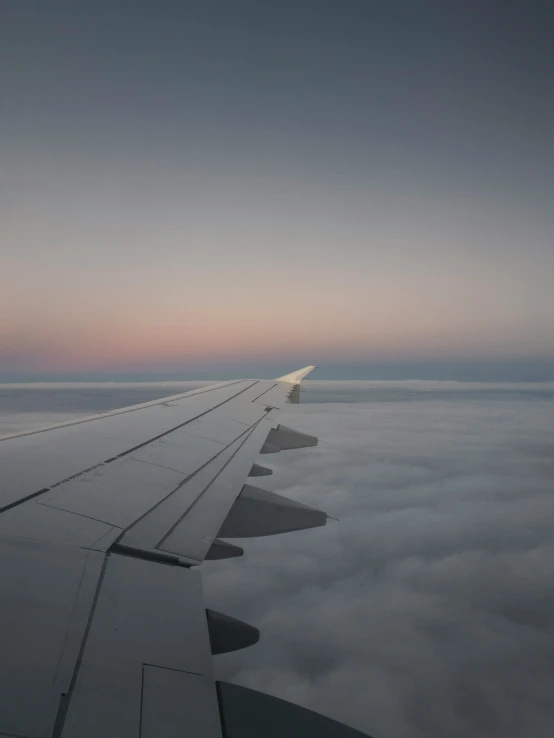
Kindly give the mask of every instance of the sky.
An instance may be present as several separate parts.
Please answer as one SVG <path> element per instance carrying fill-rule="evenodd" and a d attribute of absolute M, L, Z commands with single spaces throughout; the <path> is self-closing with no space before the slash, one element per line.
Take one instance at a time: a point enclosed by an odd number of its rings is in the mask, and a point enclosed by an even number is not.
<path fill-rule="evenodd" d="M 378 738 L 552 738 L 554 722 L 554 635 L 554 498 L 551 493 L 554 470 L 554 383 L 357 382 L 304 381 L 301 405 L 287 405 L 278 418 L 285 424 L 320 437 L 318 447 L 265 456 L 263 463 L 274 468 L 274 475 L 255 480 L 261 486 L 318 508 L 335 517 L 322 528 L 236 542 L 246 550 L 241 559 L 204 563 L 201 570 L 207 606 L 251 623 L 262 631 L 256 647 L 215 658 L 218 678 L 251 687 L 306 706 Z M 73 384 L 0 387 L 0 435 L 194 388 L 192 384 Z"/>
<path fill-rule="evenodd" d="M 554 379 L 554 291 L 550 288 L 554 271 L 554 86 L 553 7 L 549 2 L 401 0 L 181 2 L 176 0 L 79 3 L 69 1 L 7 0 L 0 6 L 0 381 L 39 378 L 231 378 L 254 366 L 262 377 L 313 362 L 327 367 L 327 376 L 480 379 Z"/>

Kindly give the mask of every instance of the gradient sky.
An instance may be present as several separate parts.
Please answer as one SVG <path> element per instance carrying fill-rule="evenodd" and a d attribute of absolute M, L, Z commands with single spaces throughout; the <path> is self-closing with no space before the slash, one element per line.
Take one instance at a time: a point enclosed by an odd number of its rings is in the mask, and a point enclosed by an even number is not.
<path fill-rule="evenodd" d="M 554 379 L 554 44 L 554 6 L 549 2 L 382 0 L 228 2 L 151 0 L 77 2 L 5 0 L 0 7 L 0 376 L 126 372 L 190 373 L 205 368 L 225 374 L 237 365 L 269 366 L 320 363 L 336 366 L 380 362 L 382 366 L 466 362 L 505 366 L 548 366 Z"/>

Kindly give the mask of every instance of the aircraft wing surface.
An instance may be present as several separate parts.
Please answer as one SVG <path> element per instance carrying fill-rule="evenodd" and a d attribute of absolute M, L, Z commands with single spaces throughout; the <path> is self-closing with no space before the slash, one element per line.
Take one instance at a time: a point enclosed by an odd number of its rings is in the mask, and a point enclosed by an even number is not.
<path fill-rule="evenodd" d="M 296 530 L 326 524 L 326 514 L 244 482 L 249 478 L 272 473 L 255 461 L 259 455 L 316 445 L 317 439 L 277 424 L 277 413 L 287 399 L 297 403 L 300 382 L 313 366 L 274 380 L 246 380 L 227 382 L 180 395 L 0 439 L 0 736 L 23 738 L 221 738 L 222 732 L 212 655 L 254 644 L 258 638 L 258 629 L 204 607 L 198 566 L 205 560 L 240 556 L 243 549 L 224 540 Z"/>

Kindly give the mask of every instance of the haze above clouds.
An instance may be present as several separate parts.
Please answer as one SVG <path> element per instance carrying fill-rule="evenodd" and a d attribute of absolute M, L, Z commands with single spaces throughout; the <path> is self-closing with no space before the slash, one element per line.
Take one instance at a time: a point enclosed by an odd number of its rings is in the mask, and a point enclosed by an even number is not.
<path fill-rule="evenodd" d="M 316 710 L 381 738 L 551 738 L 554 730 L 554 587 L 554 493 L 554 384 L 488 385 L 433 382 L 306 382 L 301 406 L 288 406 L 279 420 L 321 438 L 318 448 L 267 456 L 262 460 L 275 468 L 274 476 L 255 482 L 324 510 L 341 521 L 330 520 L 325 528 L 243 542 L 246 555 L 234 561 L 204 564 L 204 584 L 208 605 L 253 623 L 261 629 L 261 643 L 251 649 L 217 658 L 219 677 L 275 694 Z M 1 427 L 22 429 L 41 413 L 41 422 L 53 422 L 56 406 L 68 418 L 172 393 L 183 386 L 154 385 L 2 388 L 2 407 L 11 396 L 9 414 L 0 415 Z"/>

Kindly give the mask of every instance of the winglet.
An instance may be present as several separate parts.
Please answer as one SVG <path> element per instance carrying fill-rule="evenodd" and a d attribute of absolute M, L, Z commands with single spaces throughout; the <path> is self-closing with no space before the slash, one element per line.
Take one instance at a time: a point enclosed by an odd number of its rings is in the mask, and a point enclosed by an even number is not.
<path fill-rule="evenodd" d="M 276 378 L 276 381 L 281 381 L 296 384 L 300 383 L 302 379 L 308 375 L 312 371 L 317 367 L 314 366 L 308 366 L 280 377 Z"/>

